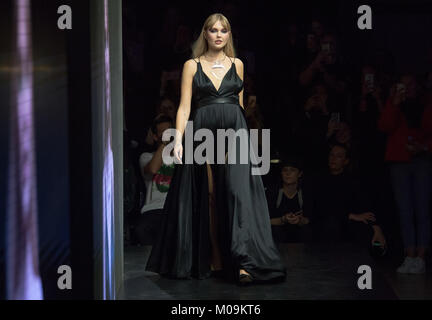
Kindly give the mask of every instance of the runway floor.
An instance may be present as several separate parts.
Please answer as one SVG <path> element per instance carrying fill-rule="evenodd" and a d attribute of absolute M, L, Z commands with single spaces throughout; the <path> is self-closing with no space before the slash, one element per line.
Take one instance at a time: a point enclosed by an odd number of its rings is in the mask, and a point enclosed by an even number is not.
<path fill-rule="evenodd" d="M 365 251 L 347 244 L 335 245 L 301 244 L 281 244 L 279 248 L 287 267 L 287 278 L 285 282 L 276 284 L 263 284 L 246 287 L 239 287 L 235 284 L 219 279 L 212 278 L 203 280 L 177 280 L 162 278 L 158 274 L 143 271 L 151 249 L 151 246 L 133 246 L 125 248 L 125 272 L 124 285 L 118 298 L 132 300 L 140 299 L 147 300 L 157 299 L 192 300 L 278 300 L 282 299 L 313 300 L 341 299 L 345 300 L 366 299 L 432 299 L 432 285 L 430 272 L 425 275 L 398 275 L 388 271 L 388 265 L 377 262 Z M 360 265 L 369 265 L 372 270 L 372 289 L 360 290 L 357 285 L 357 281 L 360 276 L 357 272 Z"/>

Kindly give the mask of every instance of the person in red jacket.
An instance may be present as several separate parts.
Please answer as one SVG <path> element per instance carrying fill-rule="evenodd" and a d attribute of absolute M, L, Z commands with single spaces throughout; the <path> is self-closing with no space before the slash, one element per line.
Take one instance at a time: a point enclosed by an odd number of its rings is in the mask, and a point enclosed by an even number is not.
<path fill-rule="evenodd" d="M 387 143 L 385 155 L 385 160 L 390 163 L 390 170 L 394 195 L 399 212 L 402 235 L 406 256 L 404 262 L 396 271 L 400 273 L 425 273 L 425 254 L 430 242 L 431 225 L 430 220 L 430 194 L 432 190 L 431 175 L 432 169 L 430 156 L 432 148 L 432 100 L 430 96 L 421 93 L 419 82 L 413 74 L 404 74 L 393 88 L 378 121 L 379 128 L 387 134 Z"/>

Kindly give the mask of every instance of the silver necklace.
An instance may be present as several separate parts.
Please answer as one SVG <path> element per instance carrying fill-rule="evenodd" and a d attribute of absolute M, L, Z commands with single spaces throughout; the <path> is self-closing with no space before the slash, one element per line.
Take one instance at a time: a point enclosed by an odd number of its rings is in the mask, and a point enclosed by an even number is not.
<path fill-rule="evenodd" d="M 226 53 L 224 57 L 222 60 L 216 60 L 211 67 L 213 69 L 224 69 L 225 71 L 226 67 L 221 63 L 225 60 L 226 56 Z M 211 72 L 218 80 L 222 80 L 222 78 L 216 74 L 212 69 Z"/>

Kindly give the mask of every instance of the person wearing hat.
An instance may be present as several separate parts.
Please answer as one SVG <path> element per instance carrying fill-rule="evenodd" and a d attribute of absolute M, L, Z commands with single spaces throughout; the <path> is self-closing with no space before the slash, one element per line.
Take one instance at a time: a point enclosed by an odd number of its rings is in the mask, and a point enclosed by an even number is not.
<path fill-rule="evenodd" d="M 280 182 L 278 186 L 268 191 L 268 201 L 273 237 L 276 243 L 301 242 L 305 240 L 304 227 L 309 224 L 309 218 L 303 214 L 303 193 L 300 187 L 300 180 L 303 175 L 302 167 L 300 159 L 295 157 L 285 157 L 280 164 Z"/>

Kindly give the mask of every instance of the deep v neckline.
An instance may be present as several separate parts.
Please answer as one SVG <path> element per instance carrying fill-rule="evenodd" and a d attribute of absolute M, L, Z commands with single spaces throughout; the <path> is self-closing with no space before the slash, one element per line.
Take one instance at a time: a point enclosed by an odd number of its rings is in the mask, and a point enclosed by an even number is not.
<path fill-rule="evenodd" d="M 213 89 L 219 94 L 219 92 L 221 88 L 228 73 L 231 72 L 232 69 L 234 65 L 234 62 L 232 62 L 232 64 L 229 70 L 226 72 L 221 81 L 219 88 L 217 90 L 213 82 L 210 78 L 204 71 L 200 62 L 200 60 L 198 63 L 200 67 L 201 71 L 203 74 L 208 80 L 212 85 Z"/>

